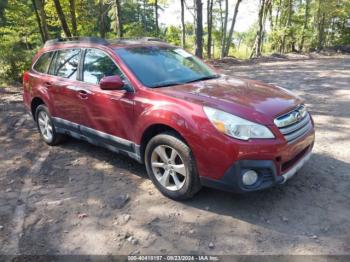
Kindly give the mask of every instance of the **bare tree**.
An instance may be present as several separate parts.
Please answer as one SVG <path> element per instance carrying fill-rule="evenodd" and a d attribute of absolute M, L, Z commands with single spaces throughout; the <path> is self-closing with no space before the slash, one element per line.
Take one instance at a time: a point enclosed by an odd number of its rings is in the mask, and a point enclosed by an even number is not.
<path fill-rule="evenodd" d="M 256 57 L 260 57 L 261 55 L 262 43 L 263 39 L 264 23 L 264 17 L 266 0 L 260 0 L 260 5 L 258 19 L 258 28 L 256 37 L 255 44 L 250 57 L 252 57 L 255 55 Z"/>
<path fill-rule="evenodd" d="M 116 8 L 116 31 L 119 38 L 123 37 L 123 25 L 121 17 L 121 4 L 120 0 L 115 0 Z"/>
<path fill-rule="evenodd" d="M 225 14 L 224 18 L 223 29 L 222 33 L 223 33 L 222 37 L 221 50 L 221 58 L 224 58 L 225 54 L 225 50 L 226 38 L 227 32 L 228 16 L 228 0 L 225 0 Z"/>
<path fill-rule="evenodd" d="M 64 14 L 59 0 L 53 0 L 55 5 L 56 11 L 59 19 L 61 23 L 62 28 L 66 37 L 72 37 L 72 35 L 69 28 Z"/>
<path fill-rule="evenodd" d="M 306 0 L 305 7 L 304 24 L 303 28 L 301 41 L 299 49 L 301 50 L 299 51 L 303 51 L 304 47 L 305 37 L 306 39 L 306 33 L 308 29 L 309 18 L 310 14 L 310 4 L 311 0 Z"/>
<path fill-rule="evenodd" d="M 207 24 L 208 32 L 207 49 L 207 54 L 209 59 L 211 58 L 212 40 L 212 33 L 213 15 L 213 0 L 207 0 Z"/>
<path fill-rule="evenodd" d="M 43 32 L 41 22 L 40 15 L 39 15 L 37 7 L 36 2 L 35 0 L 32 0 L 32 3 L 36 17 L 37 22 L 40 35 L 42 39 L 42 43 L 45 43 L 46 40 Z"/>
<path fill-rule="evenodd" d="M 202 20 L 203 12 L 202 1 L 200 0 L 195 0 L 196 19 L 196 37 L 195 52 L 196 56 L 200 57 L 201 59 L 203 56 L 203 18 Z"/>
<path fill-rule="evenodd" d="M 224 56 L 228 56 L 232 40 L 234 29 L 238 13 L 240 4 L 241 4 L 242 0 L 237 0 L 235 7 L 234 14 L 232 20 L 230 29 L 229 34 L 229 36 L 227 38 L 225 47 L 224 52 Z"/>
<path fill-rule="evenodd" d="M 274 25 L 277 27 L 278 26 L 281 10 L 282 4 L 282 0 L 279 0 L 278 4 L 277 2 L 277 10 L 276 12 Z"/>
<path fill-rule="evenodd" d="M 288 11 L 287 22 L 287 26 L 288 30 L 290 30 L 292 23 L 293 5 L 293 0 L 288 0 L 288 5 L 287 9 Z M 285 32 L 282 38 L 282 40 L 280 48 L 280 53 L 284 53 L 286 50 L 286 42 L 287 36 L 289 34 L 290 36 L 290 32 L 287 34 Z"/>
<path fill-rule="evenodd" d="M 184 3 L 185 0 L 181 0 L 181 16 L 182 32 L 182 47 L 185 48 L 186 44 L 186 30 L 185 26 L 184 13 L 185 8 Z"/>
<path fill-rule="evenodd" d="M 219 5 L 220 19 L 220 29 L 221 37 L 223 37 L 224 24 L 224 20 L 222 6 L 222 0 L 218 0 Z"/>
<path fill-rule="evenodd" d="M 317 17 L 318 25 L 318 43 L 317 47 L 319 51 L 323 49 L 324 42 L 325 24 L 325 20 L 326 16 L 324 11 L 322 9 L 323 0 L 319 0 L 318 5 Z"/>
<path fill-rule="evenodd" d="M 50 39 L 47 23 L 47 18 L 46 13 L 44 8 L 45 6 L 45 1 L 43 0 L 34 0 L 35 3 L 37 7 L 40 17 L 42 30 L 44 37 L 44 38 L 46 42 L 49 38 Z"/>
<path fill-rule="evenodd" d="M 72 32 L 74 36 L 77 36 L 78 35 L 77 30 L 77 24 L 76 15 L 75 0 L 69 0 L 70 13 L 72 28 Z"/>
<path fill-rule="evenodd" d="M 104 9 L 104 5 L 103 0 L 99 0 L 99 30 L 100 36 L 101 38 L 105 38 L 106 33 L 105 22 L 105 15 L 106 13 Z"/>
<path fill-rule="evenodd" d="M 155 20 L 156 32 L 157 36 L 159 35 L 159 31 L 158 16 L 158 0 L 155 0 L 154 4 L 155 12 Z"/>

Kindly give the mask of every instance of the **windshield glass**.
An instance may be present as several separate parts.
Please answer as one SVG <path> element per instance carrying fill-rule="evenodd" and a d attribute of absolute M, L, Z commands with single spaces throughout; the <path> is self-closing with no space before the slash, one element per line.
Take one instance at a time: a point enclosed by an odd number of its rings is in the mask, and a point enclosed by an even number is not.
<path fill-rule="evenodd" d="M 194 56 L 182 49 L 174 47 L 142 47 L 122 48 L 114 50 L 117 54 L 135 75 L 142 84 L 148 87 L 154 88 L 181 84 L 208 79 L 215 78 L 217 77 L 216 73 L 211 70 L 207 65 Z"/>

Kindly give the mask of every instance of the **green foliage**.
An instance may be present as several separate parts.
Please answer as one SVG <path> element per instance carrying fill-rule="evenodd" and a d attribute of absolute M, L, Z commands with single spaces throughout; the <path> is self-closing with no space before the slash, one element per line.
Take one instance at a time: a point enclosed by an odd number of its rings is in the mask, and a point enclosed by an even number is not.
<path fill-rule="evenodd" d="M 174 45 L 180 46 L 181 44 L 181 29 L 178 27 L 173 26 L 169 26 L 167 29 L 165 36 L 166 41 Z"/>
<path fill-rule="evenodd" d="M 329 46 L 350 44 L 350 0 L 267 0 L 264 2 L 273 4 L 267 6 L 264 13 L 265 29 L 263 43 L 263 53 L 298 51 L 307 51 Z M 42 45 L 41 36 L 43 25 L 39 26 L 32 0 L 0 0 L 0 78 L 7 81 L 19 81 L 23 71 L 28 69 L 34 53 Z M 162 38 L 174 45 L 181 45 L 181 27 L 170 25 L 166 26 L 160 25 L 158 32 L 156 31 L 155 0 L 120 0 L 121 6 L 120 19 L 123 25 L 123 37 L 135 38 L 146 36 L 153 36 Z M 75 0 L 75 15 L 77 23 L 77 34 L 83 36 L 99 36 L 103 35 L 107 38 L 115 38 L 117 34 L 116 0 Z M 229 55 L 240 58 L 248 58 L 254 46 L 258 27 L 256 22 L 248 31 L 239 33 L 235 32 L 231 46 Z M 41 5 L 37 4 L 38 13 L 40 23 L 42 18 L 40 14 L 45 13 L 49 39 L 64 36 L 53 0 L 35 0 L 36 3 L 44 2 L 44 9 L 40 9 Z M 212 30 L 213 58 L 219 58 L 223 34 L 224 0 L 215 0 L 213 10 L 213 25 Z M 193 53 L 196 39 L 194 23 L 186 23 L 186 49 Z M 70 0 L 59 0 L 70 31 L 73 27 L 70 4 Z M 159 15 L 162 9 L 167 8 L 168 0 L 158 0 Z M 188 1 L 187 5 L 191 13 L 195 13 Z M 205 29 L 204 42 L 208 40 Z M 307 12 L 309 19 L 304 19 Z"/>
<path fill-rule="evenodd" d="M 346 0 L 309 0 L 308 15 L 308 19 L 305 19 L 307 4 L 306 0 L 297 1 L 297 0 L 281 0 L 282 5 L 278 4 L 280 0 L 276 0 L 273 9 L 273 13 L 280 13 L 277 20 L 275 16 L 273 20 L 275 23 L 272 31 L 267 34 L 269 43 L 272 50 L 279 51 L 284 50 L 285 52 L 298 50 L 297 51 L 320 49 L 329 46 L 350 44 L 350 26 L 349 22 L 350 16 L 350 1 Z M 292 1 L 291 25 L 288 24 L 289 11 L 288 7 L 289 1 Z"/>
<path fill-rule="evenodd" d="M 23 71 L 29 68 L 34 51 L 40 42 L 40 38 L 36 31 L 35 18 L 29 3 L 31 1 L 23 1 L 9 0 L 5 9 L 2 15 L 3 19 L 3 25 L 0 29 L 0 78 L 1 82 L 7 82 L 20 81 Z"/>

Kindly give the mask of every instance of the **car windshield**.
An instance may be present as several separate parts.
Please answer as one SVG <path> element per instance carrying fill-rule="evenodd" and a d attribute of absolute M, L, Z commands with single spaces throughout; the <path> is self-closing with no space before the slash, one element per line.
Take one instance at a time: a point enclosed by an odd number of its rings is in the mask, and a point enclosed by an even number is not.
<path fill-rule="evenodd" d="M 115 50 L 117 54 L 135 75 L 142 84 L 148 87 L 153 88 L 169 86 L 210 79 L 219 77 L 218 75 L 210 69 L 207 65 L 197 58 L 180 48 L 172 47 L 153 47 L 141 47 L 119 48 Z"/>

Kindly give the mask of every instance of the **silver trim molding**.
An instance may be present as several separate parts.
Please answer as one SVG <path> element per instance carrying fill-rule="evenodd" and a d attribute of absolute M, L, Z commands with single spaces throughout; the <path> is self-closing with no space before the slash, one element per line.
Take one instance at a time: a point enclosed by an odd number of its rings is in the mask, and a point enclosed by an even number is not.
<path fill-rule="evenodd" d="M 283 174 L 282 173 L 283 180 L 281 184 L 285 183 L 285 182 L 293 177 L 304 165 L 307 161 L 311 158 L 312 152 L 310 151 L 296 164 L 287 172 Z"/>
<path fill-rule="evenodd" d="M 75 138 L 83 140 L 95 145 L 104 147 L 112 151 L 117 153 L 121 153 L 125 154 L 141 163 L 142 162 L 140 149 L 140 145 L 135 144 L 133 141 L 128 140 L 99 131 L 82 125 L 77 124 L 73 122 L 56 117 L 52 117 L 53 119 L 55 128 L 57 132 L 69 135 Z"/>

